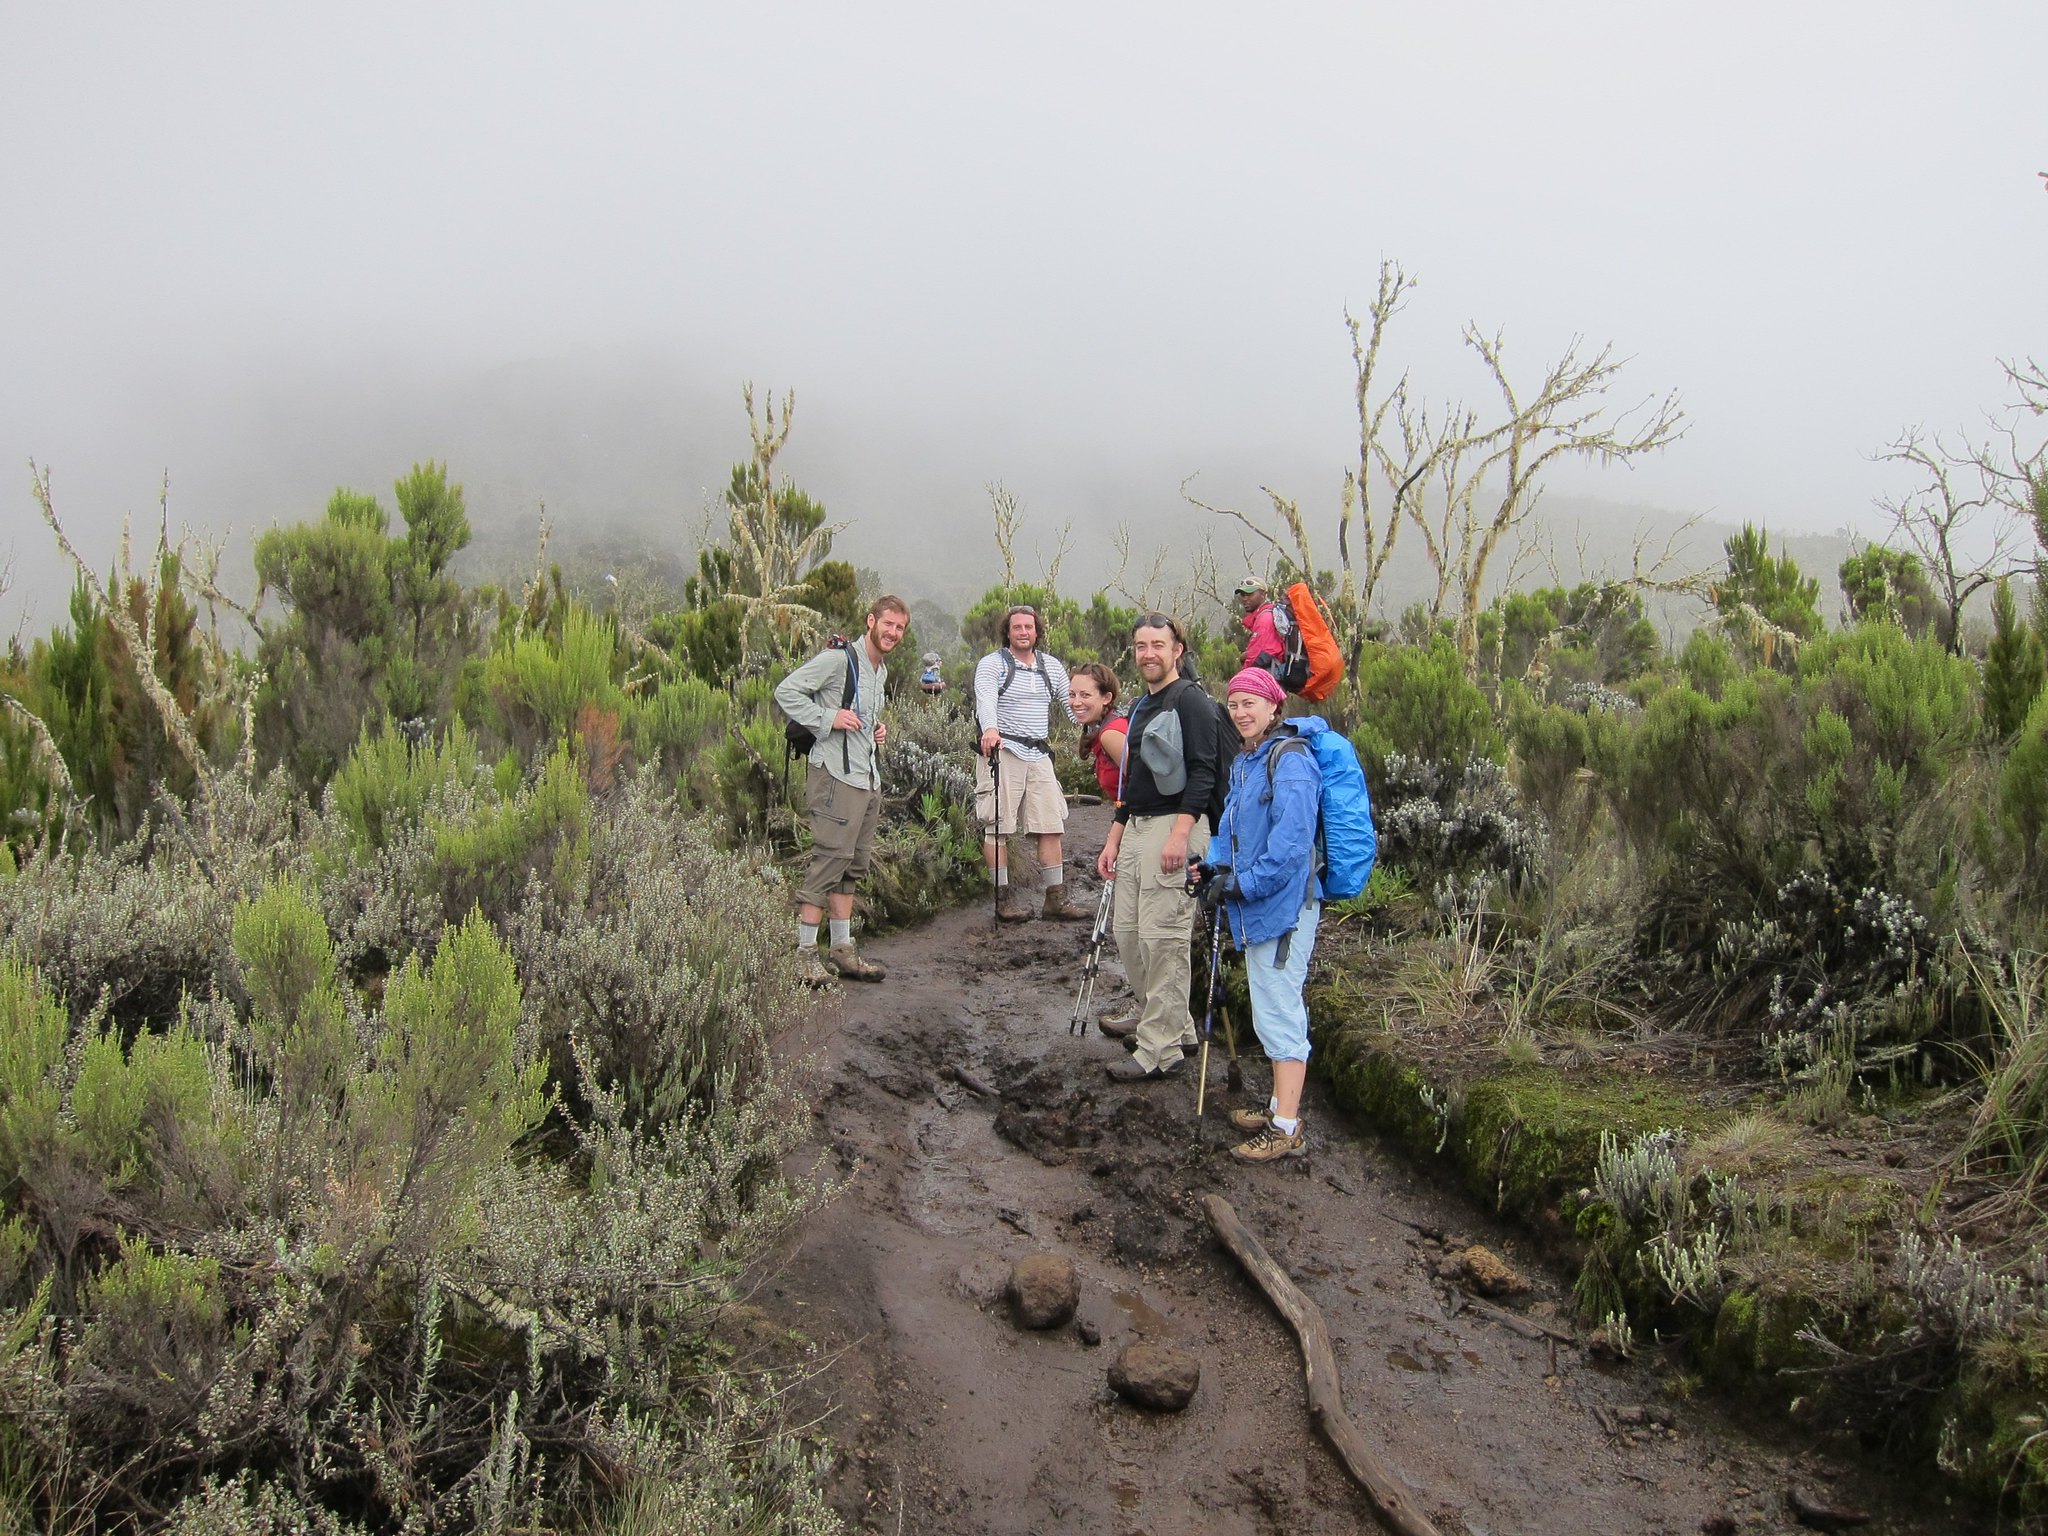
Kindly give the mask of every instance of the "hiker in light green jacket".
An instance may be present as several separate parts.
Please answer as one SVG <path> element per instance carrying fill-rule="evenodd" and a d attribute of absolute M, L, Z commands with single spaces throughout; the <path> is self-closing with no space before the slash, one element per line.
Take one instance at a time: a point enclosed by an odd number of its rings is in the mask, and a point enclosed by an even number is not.
<path fill-rule="evenodd" d="M 791 723 L 815 737 L 808 756 L 807 807 L 813 845 L 811 863 L 797 894 L 797 941 L 804 980 L 824 985 L 833 974 L 850 980 L 881 981 L 884 968 L 859 956 L 851 935 L 853 896 L 858 881 L 866 875 L 882 802 L 878 756 L 888 728 L 881 722 L 887 657 L 904 636 L 909 620 L 907 605 L 897 596 L 882 596 L 869 608 L 862 640 L 828 648 L 787 675 L 775 690 L 775 702 Z M 817 947 L 819 924 L 829 912 L 829 953 L 821 962 Z"/>

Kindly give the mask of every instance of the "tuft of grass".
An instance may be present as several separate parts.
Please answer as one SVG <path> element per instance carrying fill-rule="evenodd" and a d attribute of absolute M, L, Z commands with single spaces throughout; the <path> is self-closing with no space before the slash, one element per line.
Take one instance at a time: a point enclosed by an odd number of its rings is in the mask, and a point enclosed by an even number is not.
<path fill-rule="evenodd" d="M 1717 1129 L 1699 1138 L 1688 1149 L 1688 1161 L 1693 1169 L 1711 1169 L 1727 1174 L 1751 1178 L 1788 1167 L 1798 1155 L 1803 1132 L 1766 1110 L 1753 1110 L 1736 1116 Z"/>

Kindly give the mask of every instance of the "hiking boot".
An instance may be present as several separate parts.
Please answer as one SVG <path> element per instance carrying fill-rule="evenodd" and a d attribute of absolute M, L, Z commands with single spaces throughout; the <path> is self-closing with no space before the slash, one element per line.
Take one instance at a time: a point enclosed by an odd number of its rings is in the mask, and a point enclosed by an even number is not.
<path fill-rule="evenodd" d="M 1168 1057 L 1159 1066 L 1148 1069 L 1143 1067 L 1132 1057 L 1108 1064 L 1105 1071 L 1111 1080 L 1123 1083 L 1151 1083 L 1179 1077 L 1182 1067 L 1182 1058 Z"/>
<path fill-rule="evenodd" d="M 1264 1130 L 1270 1126 L 1272 1116 L 1269 1110 L 1263 1107 L 1255 1109 L 1241 1108 L 1231 1110 L 1228 1119 L 1234 1128 L 1251 1133 L 1255 1133 Z"/>
<path fill-rule="evenodd" d="M 881 982 L 887 973 L 880 964 L 860 958 L 854 943 L 849 942 L 830 947 L 827 963 L 836 974 L 843 979 L 867 982 Z"/>
<path fill-rule="evenodd" d="M 1093 922 L 1093 912 L 1085 912 L 1072 905 L 1068 898 L 1066 884 L 1062 884 L 1045 888 L 1042 915 L 1047 920 L 1082 922 Z"/>
<path fill-rule="evenodd" d="M 1305 1137 L 1298 1122 L 1296 1133 L 1290 1136 L 1271 1125 L 1233 1149 L 1232 1156 L 1241 1163 L 1260 1164 L 1307 1156 Z"/>
<path fill-rule="evenodd" d="M 1028 903 L 1020 897 L 1014 887 L 1006 885 L 999 892 L 996 907 L 996 917 L 1001 922 L 1023 922 L 1032 920 L 1036 915 Z"/>
<path fill-rule="evenodd" d="M 1141 1012 L 1133 1007 L 1112 1015 L 1104 1015 L 1098 1019 L 1098 1030 L 1105 1037 L 1121 1040 L 1127 1039 L 1135 1033 L 1141 1017 Z"/>
<path fill-rule="evenodd" d="M 797 970 L 800 983 L 811 988 L 828 988 L 834 980 L 834 974 L 827 966 L 816 946 L 799 947 L 797 954 Z"/>

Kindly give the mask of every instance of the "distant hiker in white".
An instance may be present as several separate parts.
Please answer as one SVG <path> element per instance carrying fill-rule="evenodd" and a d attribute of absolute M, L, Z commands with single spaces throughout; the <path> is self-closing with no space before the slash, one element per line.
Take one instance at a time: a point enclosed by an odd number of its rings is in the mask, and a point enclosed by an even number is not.
<path fill-rule="evenodd" d="M 1069 904 L 1064 883 L 1062 834 L 1068 810 L 1050 755 L 1051 711 L 1055 701 L 1072 722 L 1068 672 L 1057 658 L 1039 652 L 1040 618 L 1035 608 L 1018 605 L 1005 614 L 1002 633 L 1007 643 L 978 662 L 974 676 L 975 706 L 982 731 L 976 768 L 977 814 L 987 828 L 984 852 L 998 886 L 997 916 L 1006 921 L 1029 920 L 1033 911 L 1010 887 L 1006 839 L 1020 830 L 1036 835 L 1043 890 L 1043 915 L 1050 919 L 1088 921 L 1090 916 Z M 1000 755 L 991 773 L 991 753 Z"/>

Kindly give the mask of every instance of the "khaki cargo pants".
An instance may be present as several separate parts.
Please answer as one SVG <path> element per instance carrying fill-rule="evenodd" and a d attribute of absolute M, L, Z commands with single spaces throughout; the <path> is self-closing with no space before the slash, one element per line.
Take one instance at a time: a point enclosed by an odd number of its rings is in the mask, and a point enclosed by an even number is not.
<path fill-rule="evenodd" d="M 853 893 L 857 882 L 867 874 L 872 846 L 877 830 L 882 797 L 879 792 L 846 784 L 815 765 L 808 772 L 806 791 L 808 817 L 813 843 L 810 866 L 796 894 L 799 904 L 822 906 L 830 893 Z"/>
<path fill-rule="evenodd" d="M 1148 1071 L 1179 1055 L 1182 1041 L 1196 1038 L 1189 1007 L 1192 962 L 1191 945 L 1197 910 L 1196 898 L 1184 891 L 1185 869 L 1162 874 L 1159 858 L 1177 818 L 1170 815 L 1131 818 L 1125 826 L 1117 857 L 1113 920 L 1117 950 L 1140 1010 L 1134 1057 Z M 1207 850 L 1207 823 L 1198 819 L 1189 837 L 1188 857 L 1196 860 Z"/>

